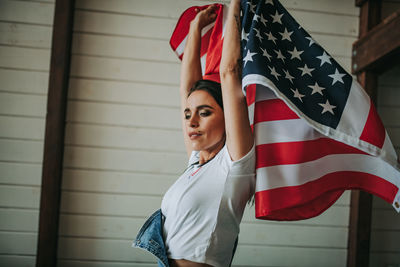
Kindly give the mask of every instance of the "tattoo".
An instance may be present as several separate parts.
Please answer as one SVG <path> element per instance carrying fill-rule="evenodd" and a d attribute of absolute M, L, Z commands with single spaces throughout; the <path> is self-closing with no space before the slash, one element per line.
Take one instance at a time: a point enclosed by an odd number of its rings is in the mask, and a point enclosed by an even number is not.
<path fill-rule="evenodd" d="M 240 30 L 241 26 L 240 25 L 240 20 L 239 16 L 235 14 L 236 15 L 234 15 L 237 28 L 239 35 L 240 36 L 241 31 Z"/>

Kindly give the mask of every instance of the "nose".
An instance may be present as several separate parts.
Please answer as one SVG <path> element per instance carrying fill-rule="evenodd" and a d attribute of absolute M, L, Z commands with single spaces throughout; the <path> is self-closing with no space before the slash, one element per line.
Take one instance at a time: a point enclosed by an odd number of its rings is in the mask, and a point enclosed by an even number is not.
<path fill-rule="evenodd" d="M 188 121 L 189 126 L 193 128 L 195 128 L 199 126 L 199 124 L 198 119 L 196 115 L 193 115 Z"/>

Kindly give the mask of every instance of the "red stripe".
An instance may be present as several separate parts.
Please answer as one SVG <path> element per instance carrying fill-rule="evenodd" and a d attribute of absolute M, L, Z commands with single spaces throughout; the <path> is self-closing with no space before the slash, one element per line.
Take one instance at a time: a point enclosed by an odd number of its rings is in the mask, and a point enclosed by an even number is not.
<path fill-rule="evenodd" d="M 256 192 L 255 200 L 256 202 L 256 216 L 258 219 L 279 220 L 299 220 L 314 217 L 320 214 L 332 205 L 340 196 L 344 190 L 351 189 L 360 189 L 376 195 L 388 202 L 391 204 L 398 191 L 398 187 L 387 181 L 377 176 L 368 173 L 348 171 L 343 171 L 328 174 L 316 180 L 297 186 L 284 187 L 268 190 Z"/>
<path fill-rule="evenodd" d="M 300 118 L 281 100 L 279 99 L 271 99 L 267 100 L 260 101 L 255 103 L 254 120 L 254 124 L 259 122 L 279 120 L 298 119 Z"/>
<path fill-rule="evenodd" d="M 201 57 L 205 54 L 206 54 L 208 49 L 210 37 L 212 32 L 212 28 L 208 31 L 207 31 L 205 35 L 201 37 L 201 42 L 200 57 Z"/>
<path fill-rule="evenodd" d="M 247 105 L 249 106 L 255 102 L 256 94 L 256 84 L 251 84 L 246 87 L 246 97 Z"/>
<path fill-rule="evenodd" d="M 383 146 L 386 134 L 385 129 L 373 104 L 371 100 L 370 107 L 370 109 L 366 123 L 362 133 L 360 137 L 360 139 L 376 146 L 380 148 L 384 147 Z"/>
<path fill-rule="evenodd" d="M 366 154 L 366 153 L 348 145 L 329 138 L 319 138 L 319 139 L 303 141 L 266 144 L 261 144 L 256 146 L 256 168 L 266 167 L 285 164 L 297 164 L 316 160 L 325 156 L 333 154 Z"/>

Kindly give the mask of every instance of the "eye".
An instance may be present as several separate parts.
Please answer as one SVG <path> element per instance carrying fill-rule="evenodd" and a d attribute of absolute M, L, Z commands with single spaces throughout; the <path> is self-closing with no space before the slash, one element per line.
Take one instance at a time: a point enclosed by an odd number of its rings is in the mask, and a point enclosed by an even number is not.
<path fill-rule="evenodd" d="M 186 120 L 190 119 L 191 115 L 189 112 L 185 112 L 187 113 L 184 113 L 184 117 Z"/>
<path fill-rule="evenodd" d="M 210 115 L 212 113 L 208 110 L 201 110 L 199 113 L 200 116 L 202 117 L 206 117 Z"/>

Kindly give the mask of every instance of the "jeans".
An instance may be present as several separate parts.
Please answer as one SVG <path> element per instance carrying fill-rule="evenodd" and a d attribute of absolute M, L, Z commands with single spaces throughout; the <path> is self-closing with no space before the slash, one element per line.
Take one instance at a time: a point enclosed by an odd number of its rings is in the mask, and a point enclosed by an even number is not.
<path fill-rule="evenodd" d="M 158 260 L 158 267 L 169 267 L 167 253 L 166 255 L 166 250 L 165 245 L 163 239 L 163 230 L 162 226 L 163 216 L 160 208 L 150 216 L 150 217 L 144 224 L 137 235 L 131 247 L 135 247 L 143 249 L 149 252 L 155 256 Z"/>

